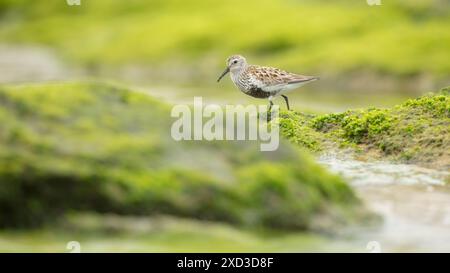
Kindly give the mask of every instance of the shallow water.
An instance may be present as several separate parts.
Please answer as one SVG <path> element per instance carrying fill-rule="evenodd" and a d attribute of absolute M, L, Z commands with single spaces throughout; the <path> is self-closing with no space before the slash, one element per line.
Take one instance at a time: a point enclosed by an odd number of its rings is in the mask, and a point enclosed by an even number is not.
<path fill-rule="evenodd" d="M 445 186 L 445 180 L 450 174 L 448 171 L 436 170 L 425 168 L 411 164 L 398 164 L 387 162 L 378 161 L 368 162 L 361 161 L 348 158 L 342 159 L 335 155 L 324 155 L 317 160 L 332 171 L 341 174 L 347 178 L 353 186 L 358 187 L 367 186 L 408 185 Z"/>
<path fill-rule="evenodd" d="M 347 178 L 362 200 L 367 204 L 369 208 L 383 217 L 383 224 L 377 230 L 354 230 L 353 234 L 357 240 L 369 242 L 374 241 L 381 247 L 381 251 L 392 252 L 402 251 L 445 252 L 450 252 L 450 187 L 444 183 L 449 176 L 450 172 L 428 169 L 413 165 L 397 164 L 382 162 L 364 162 L 347 159 L 339 159 L 334 156 L 324 156 L 319 158 L 319 162 L 327 167 L 332 171 L 338 173 Z"/>

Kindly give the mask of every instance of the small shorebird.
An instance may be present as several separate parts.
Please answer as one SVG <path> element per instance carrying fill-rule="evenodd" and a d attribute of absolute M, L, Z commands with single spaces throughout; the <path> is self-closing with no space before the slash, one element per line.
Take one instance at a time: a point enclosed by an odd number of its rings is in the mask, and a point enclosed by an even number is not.
<path fill-rule="evenodd" d="M 307 83 L 320 79 L 317 77 L 300 75 L 288 72 L 275 68 L 248 64 L 245 58 L 240 55 L 233 55 L 226 60 L 227 67 L 217 80 L 218 83 L 229 71 L 233 82 L 243 93 L 256 98 L 269 98 L 269 112 L 273 105 L 272 100 L 279 95 L 283 97 L 286 103 L 288 111 L 290 110 L 288 98 L 285 94 L 289 91 L 301 87 Z"/>

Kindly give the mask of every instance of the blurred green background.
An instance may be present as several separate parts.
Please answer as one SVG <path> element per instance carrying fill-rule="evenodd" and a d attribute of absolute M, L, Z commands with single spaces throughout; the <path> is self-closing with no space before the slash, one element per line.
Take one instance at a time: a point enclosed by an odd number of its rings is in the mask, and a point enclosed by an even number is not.
<path fill-rule="evenodd" d="M 228 80 L 219 88 L 214 81 L 223 68 L 225 60 L 229 55 L 238 53 L 247 57 L 250 63 L 280 67 L 301 74 L 321 76 L 321 81 L 310 85 L 292 95 L 296 105 L 305 110 L 322 111 L 338 110 L 362 106 L 388 106 L 401 101 L 406 97 L 438 89 L 449 84 L 450 58 L 450 8 L 446 0 L 412 0 L 382 1 L 382 6 L 369 6 L 366 1 L 288 0 L 279 1 L 261 0 L 239 1 L 161 0 L 143 1 L 139 0 L 121 1 L 94 0 L 82 1 L 80 6 L 68 6 L 64 0 L 45 1 L 1 0 L 0 5 L 0 42 L 16 47 L 21 44 L 46 48 L 68 67 L 66 71 L 46 76 L 54 78 L 81 76 L 114 78 L 142 86 L 149 86 L 155 94 L 176 101 L 190 98 L 194 95 L 202 95 L 214 102 L 252 102 L 234 89 Z M 30 79 L 29 72 L 25 78 L 11 77 L 15 81 Z"/>
<path fill-rule="evenodd" d="M 318 76 L 322 79 L 291 94 L 291 104 L 295 110 L 318 113 L 358 107 L 389 106 L 450 84 L 450 6 L 446 0 L 413 0 L 383 1 L 381 6 L 370 6 L 363 0 L 279 0 L 221 0 L 129 0 L 125 1 L 81 0 L 81 6 L 70 6 L 63 0 L 36 1 L 18 0 L 0 0 L 0 251 L 65 251 L 67 241 L 79 240 L 84 251 L 365 251 L 365 243 L 335 236 L 343 227 L 377 222 L 377 218 L 369 212 L 351 187 L 340 177 L 330 173 L 305 152 L 284 141 L 277 152 L 261 154 L 256 143 L 195 142 L 175 143 L 170 137 L 170 103 L 192 103 L 193 96 L 202 96 L 205 103 L 267 103 L 243 95 L 227 80 L 215 83 L 229 55 L 242 53 L 250 63 L 278 67 L 302 74 Z"/>

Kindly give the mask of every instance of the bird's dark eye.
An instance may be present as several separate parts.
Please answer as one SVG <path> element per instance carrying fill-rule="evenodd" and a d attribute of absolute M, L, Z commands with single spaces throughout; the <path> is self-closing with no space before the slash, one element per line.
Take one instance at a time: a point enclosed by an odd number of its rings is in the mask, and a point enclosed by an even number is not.
<path fill-rule="evenodd" d="M 239 61 L 235 60 L 234 59 L 233 64 L 235 64 Z"/>

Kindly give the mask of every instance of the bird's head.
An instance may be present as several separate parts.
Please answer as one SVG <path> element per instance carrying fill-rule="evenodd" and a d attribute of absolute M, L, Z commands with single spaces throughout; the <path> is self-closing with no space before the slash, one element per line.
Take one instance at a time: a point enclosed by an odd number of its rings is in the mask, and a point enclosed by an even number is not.
<path fill-rule="evenodd" d="M 218 82 L 229 72 L 231 71 L 232 73 L 240 71 L 246 67 L 247 66 L 247 62 L 245 58 L 243 56 L 239 55 L 233 55 L 229 57 L 226 62 L 227 67 L 226 68 L 220 76 L 217 81 Z"/>

